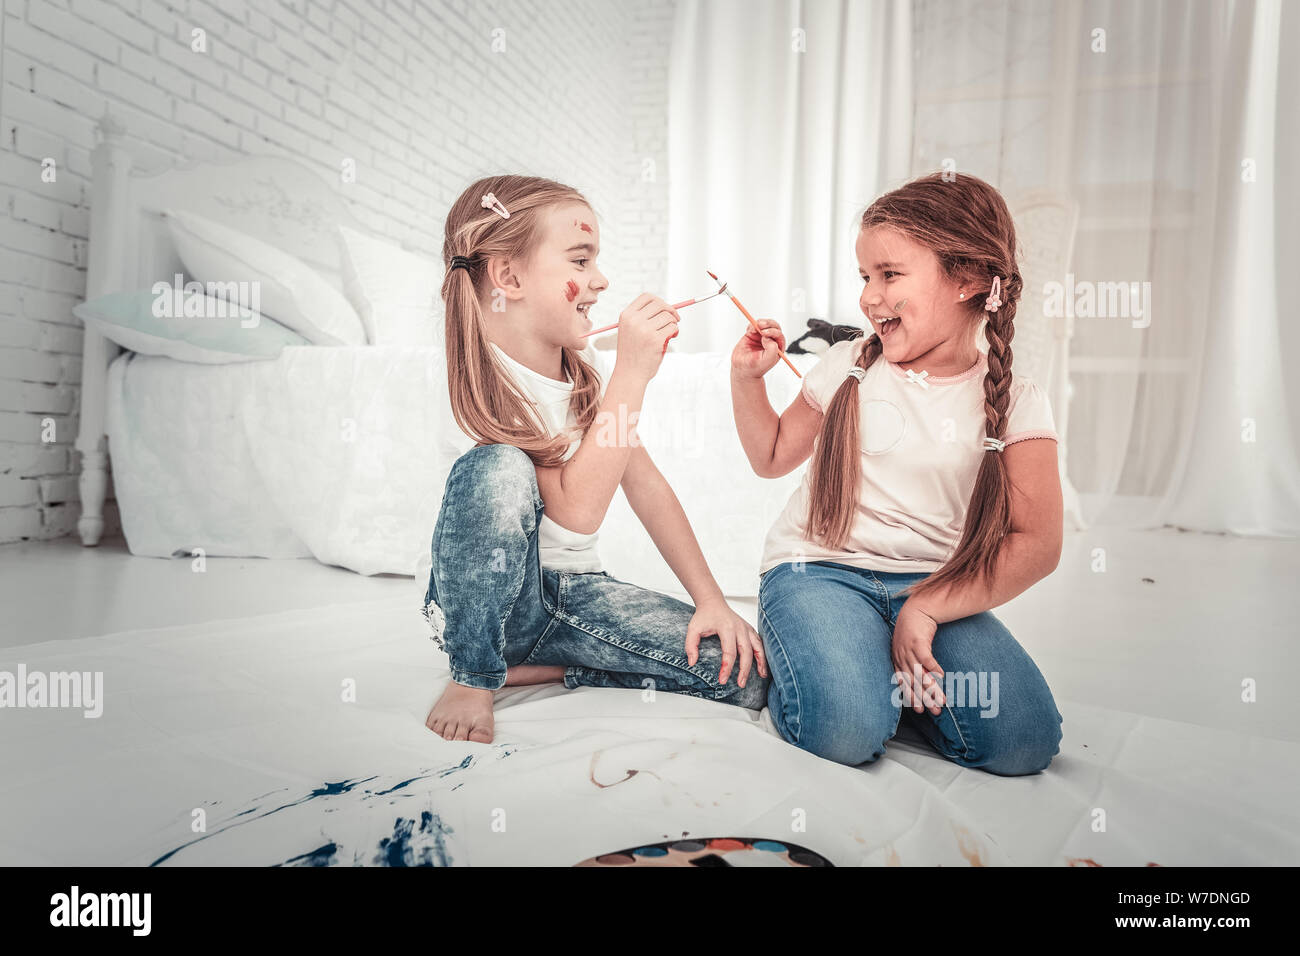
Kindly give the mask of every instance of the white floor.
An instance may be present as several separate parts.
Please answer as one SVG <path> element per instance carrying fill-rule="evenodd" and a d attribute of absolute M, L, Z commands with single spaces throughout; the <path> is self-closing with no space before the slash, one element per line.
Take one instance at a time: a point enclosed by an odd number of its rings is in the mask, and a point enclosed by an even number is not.
<path fill-rule="evenodd" d="M 448 676 L 418 614 L 421 584 L 407 577 L 368 578 L 308 561 L 209 560 L 200 574 L 190 560 L 135 559 L 118 540 L 91 551 L 70 540 L 0 548 L 0 668 L 102 673 L 113 700 L 94 721 L 74 709 L 5 711 L 0 744 L 0 794 L 0 863 L 142 865 L 392 862 L 396 846 L 406 862 L 571 864 L 599 853 L 684 836 L 789 836 L 841 865 L 1293 865 L 1300 857 L 1300 788 L 1297 704 L 1285 681 L 1300 656 L 1293 640 L 1298 548 L 1293 544 L 1178 533 L 1139 534 L 1095 531 L 1070 536 L 1060 569 L 998 612 L 1046 674 L 1066 722 L 1061 751 L 1045 774 L 999 779 L 948 763 L 921 740 L 893 739 L 884 759 L 859 768 L 842 767 L 787 745 L 762 714 L 692 698 L 551 685 L 503 690 L 495 701 L 500 739 L 489 746 L 442 740 L 423 728 L 423 715 Z M 505 839 L 483 808 L 508 808 L 512 825 Z M 1259 702 L 1242 702 L 1242 681 L 1256 682 Z M 196 837 L 191 822 L 200 807 L 209 825 Z M 1105 808 L 1111 825 L 1096 830 L 1096 808 Z M 733 602 L 752 621 L 755 601 Z"/>
<path fill-rule="evenodd" d="M 1060 566 L 1055 573 L 996 612 L 1036 660 L 1057 696 L 1104 708 L 1290 741 L 1300 741 L 1300 697 L 1290 689 L 1289 675 L 1300 672 L 1297 583 L 1300 579 L 1300 543 L 1174 531 L 1148 532 L 1095 529 L 1069 534 Z M 307 560 L 208 558 L 203 573 L 195 572 L 191 558 L 164 560 L 131 556 L 120 537 L 89 550 L 67 537 L 53 542 L 0 546 L 0 648 L 131 630 L 249 617 L 278 611 L 407 596 L 417 605 L 423 589 L 409 577 L 367 577 Z M 753 599 L 734 601 L 738 611 L 753 618 Z M 1243 702 L 1243 681 L 1254 681 L 1256 700 Z"/>

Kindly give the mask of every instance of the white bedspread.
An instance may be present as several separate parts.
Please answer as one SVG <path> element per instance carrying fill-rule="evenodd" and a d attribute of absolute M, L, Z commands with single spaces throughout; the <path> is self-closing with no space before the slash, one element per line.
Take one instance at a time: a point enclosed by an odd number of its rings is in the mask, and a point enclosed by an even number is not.
<path fill-rule="evenodd" d="M 442 354 L 439 348 L 289 347 L 275 360 L 210 367 L 126 352 L 109 366 L 107 420 L 114 484 L 125 536 L 132 554 L 164 557 L 199 548 L 214 556 L 306 557 L 366 574 L 421 574 L 447 475 L 456 458 L 474 444 L 460 432 L 451 416 Z M 674 488 L 724 592 L 755 596 L 762 539 L 799 480 L 798 472 L 777 480 L 760 480 L 750 470 L 733 427 L 727 355 L 670 353 L 649 388 L 637 432 Z M 619 491 L 608 513 L 597 542 L 608 572 L 644 586 L 668 590 L 680 586 Z M 797 393 L 798 379 L 782 365 L 767 377 L 775 407 L 782 410 Z M 816 356 L 795 356 L 803 369 L 815 364 Z M 607 375 L 614 355 L 600 352 Z"/>
<path fill-rule="evenodd" d="M 0 864 L 533 864 L 570 865 L 596 854 L 688 835 L 765 837 L 802 844 L 840 865 L 1088 865 L 1294 864 L 1300 860 L 1300 746 L 1058 701 L 1065 719 L 1062 751 L 1045 774 L 1004 779 L 949 764 L 920 741 L 895 740 L 877 764 L 852 769 L 815 758 L 779 740 L 764 714 L 665 693 L 646 703 L 636 691 L 547 687 L 506 689 L 497 696 L 497 740 L 490 745 L 442 741 L 423 727 L 424 715 L 447 679 L 446 660 L 428 641 L 413 601 L 384 601 L 35 645 L 4 650 L 0 670 L 104 672 L 103 716 L 88 720 L 77 710 L 23 709 L 6 712 L 0 746 Z M 1094 831 L 1098 808 L 1105 811 L 1105 832 Z M 735 606 L 753 620 L 752 601 Z"/>

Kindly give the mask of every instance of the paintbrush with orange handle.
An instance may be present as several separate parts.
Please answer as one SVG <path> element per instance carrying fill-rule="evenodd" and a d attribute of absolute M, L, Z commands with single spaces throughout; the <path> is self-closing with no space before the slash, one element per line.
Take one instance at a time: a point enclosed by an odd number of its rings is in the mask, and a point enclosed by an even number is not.
<path fill-rule="evenodd" d="M 714 273 L 707 272 L 720 286 L 720 294 L 726 294 L 747 319 L 755 331 L 759 333 L 761 342 L 761 328 L 755 319 L 731 292 L 727 291 L 726 283 L 722 283 Z M 778 353 L 787 366 L 795 373 L 798 378 L 802 378 L 801 374 L 789 359 L 785 352 L 778 347 Z"/>

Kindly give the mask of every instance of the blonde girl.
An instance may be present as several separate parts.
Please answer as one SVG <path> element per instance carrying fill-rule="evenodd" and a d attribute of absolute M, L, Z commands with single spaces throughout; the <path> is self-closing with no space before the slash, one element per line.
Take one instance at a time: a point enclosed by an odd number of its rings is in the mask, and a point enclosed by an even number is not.
<path fill-rule="evenodd" d="M 593 348 L 582 335 L 594 327 L 588 313 L 609 283 L 597 267 L 601 231 L 591 207 L 577 190 L 546 179 L 510 175 L 478 180 L 463 193 L 447 215 L 443 253 L 447 376 L 452 409 L 459 427 L 478 443 L 451 468 L 431 544 L 432 564 L 423 610 L 433 637 L 450 658 L 451 682 L 431 709 L 425 724 L 444 738 L 489 743 L 494 737 L 493 690 L 508 685 L 563 681 L 566 687 L 652 688 L 760 709 L 766 700 L 767 675 L 761 642 L 753 627 L 732 611 L 710 572 L 679 501 L 631 430 L 605 427 L 600 423 L 635 423 L 648 385 L 677 329 L 678 315 L 660 297 L 641 293 L 620 314 L 616 361 L 607 382 L 596 372 Z M 619 486 L 695 605 L 614 578 L 602 569 L 597 549 L 597 531 Z"/>

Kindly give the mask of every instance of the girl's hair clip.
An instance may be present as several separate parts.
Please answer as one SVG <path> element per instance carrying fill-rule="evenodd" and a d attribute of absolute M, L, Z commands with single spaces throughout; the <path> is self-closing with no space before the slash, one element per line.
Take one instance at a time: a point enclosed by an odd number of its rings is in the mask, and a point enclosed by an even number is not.
<path fill-rule="evenodd" d="M 986 311 L 992 312 L 996 312 L 1002 303 L 1000 296 L 1000 278 L 995 275 L 992 281 L 991 289 L 989 293 L 984 307 Z"/>
<path fill-rule="evenodd" d="M 509 219 L 510 213 L 498 199 L 490 191 L 482 197 L 481 204 L 483 208 L 491 209 L 504 219 Z"/>

